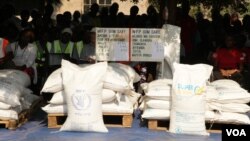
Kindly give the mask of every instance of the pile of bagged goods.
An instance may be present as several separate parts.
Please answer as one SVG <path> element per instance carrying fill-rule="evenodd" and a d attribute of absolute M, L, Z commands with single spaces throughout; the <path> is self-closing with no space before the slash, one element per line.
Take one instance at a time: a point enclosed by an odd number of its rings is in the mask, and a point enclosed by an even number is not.
<path fill-rule="evenodd" d="M 18 120 L 18 116 L 22 111 L 30 109 L 30 108 L 34 102 L 40 99 L 40 97 L 36 95 L 34 95 L 32 91 L 28 87 L 30 86 L 31 82 L 30 77 L 25 73 L 21 71 L 12 69 L 2 69 L 4 70 L 0 70 L 0 119 L 3 120 Z"/>
<path fill-rule="evenodd" d="M 143 111 L 142 118 L 145 119 L 153 119 L 164 120 L 168 120 L 170 116 L 170 108 L 171 94 L 172 80 L 170 79 L 157 79 L 159 80 L 155 80 L 149 83 L 143 83 L 142 82 L 141 87 L 145 94 L 143 98 L 142 97 L 142 102 L 139 108 Z"/>
<path fill-rule="evenodd" d="M 142 112 L 142 119 L 166 120 L 170 120 L 169 131 L 173 133 L 195 134 L 202 135 L 207 135 L 205 124 L 207 122 L 212 123 L 235 124 L 250 124 L 250 120 L 247 114 L 250 110 L 248 103 L 250 102 L 250 94 L 235 81 L 227 79 L 218 80 L 211 82 L 208 81 L 212 70 L 212 66 L 204 64 L 200 64 L 190 65 L 174 63 L 173 68 L 173 79 L 161 79 L 146 83 L 140 84 L 145 94 L 141 104 L 139 107 Z"/>
<path fill-rule="evenodd" d="M 69 130 L 64 126 L 69 126 L 69 121 L 75 121 L 74 125 L 80 125 L 84 126 L 71 130 L 82 131 L 108 131 L 102 127 L 103 130 L 91 129 L 85 129 L 95 127 L 96 122 L 103 122 L 102 115 L 103 113 L 132 114 L 137 105 L 138 97 L 139 99 L 140 94 L 136 93 L 132 84 L 140 80 L 140 76 L 129 66 L 123 64 L 102 62 L 101 63 L 91 64 L 76 65 L 69 62 L 63 59 L 61 67 L 50 74 L 45 83 L 41 91 L 43 94 L 49 93 L 53 93 L 51 100 L 48 100 L 49 104 L 41 108 L 49 114 L 67 114 L 67 118 L 61 130 Z M 84 118 L 78 118 L 76 120 L 71 120 L 73 115 L 73 119 L 77 116 L 84 116 Z M 86 119 L 91 119 L 87 122 Z M 85 121 L 78 121 L 82 119 Z"/>
<path fill-rule="evenodd" d="M 247 90 L 243 89 L 238 83 L 232 80 L 226 79 L 220 79 L 222 80 L 217 80 L 212 82 L 208 84 L 206 95 L 206 108 L 207 112 L 206 113 L 207 121 L 214 122 L 224 123 L 245 124 L 250 124 L 250 122 L 249 118 L 247 114 L 250 110 L 250 108 L 248 104 L 250 101 L 250 95 Z"/>

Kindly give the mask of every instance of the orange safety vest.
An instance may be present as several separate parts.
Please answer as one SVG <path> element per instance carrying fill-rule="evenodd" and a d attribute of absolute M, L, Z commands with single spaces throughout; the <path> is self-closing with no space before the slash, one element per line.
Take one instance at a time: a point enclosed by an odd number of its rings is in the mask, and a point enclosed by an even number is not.
<path fill-rule="evenodd" d="M 0 58 L 1 58 L 5 57 L 6 53 L 6 48 L 9 43 L 10 42 L 6 39 L 2 38 L 0 38 L 0 44 L 1 42 L 0 47 L 1 54 L 0 52 L 1 55 Z"/>

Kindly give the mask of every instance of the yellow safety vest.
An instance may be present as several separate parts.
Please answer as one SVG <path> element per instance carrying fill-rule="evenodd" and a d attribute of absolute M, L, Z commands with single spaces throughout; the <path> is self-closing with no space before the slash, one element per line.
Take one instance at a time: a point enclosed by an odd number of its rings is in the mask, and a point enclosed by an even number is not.
<path fill-rule="evenodd" d="M 75 43 L 76 50 L 77 48 L 77 53 L 80 59 L 80 57 L 81 53 L 84 48 L 84 44 L 83 41 L 80 41 L 78 42 Z"/>
<path fill-rule="evenodd" d="M 54 53 L 63 53 L 70 54 L 70 57 L 72 57 L 73 47 L 73 42 L 70 41 L 67 46 L 64 52 L 62 52 L 60 44 L 60 41 L 59 40 L 55 40 L 53 46 L 54 44 Z"/>
<path fill-rule="evenodd" d="M 37 59 L 41 59 L 40 60 L 45 57 L 44 56 L 45 52 L 46 53 L 43 49 L 43 52 L 39 52 L 41 51 L 38 49 L 39 44 L 40 45 L 39 41 L 36 41 L 36 44 L 35 44 L 37 48 Z M 46 47 L 49 53 L 51 50 L 52 46 L 50 42 L 47 42 L 46 45 Z"/>

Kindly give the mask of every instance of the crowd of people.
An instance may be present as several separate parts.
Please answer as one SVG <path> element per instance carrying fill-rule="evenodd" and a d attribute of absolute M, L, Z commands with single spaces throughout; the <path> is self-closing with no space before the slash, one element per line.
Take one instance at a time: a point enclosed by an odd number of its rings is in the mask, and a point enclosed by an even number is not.
<path fill-rule="evenodd" d="M 99 8 L 98 3 L 92 4 L 88 13 L 81 14 L 78 10 L 71 14 L 68 10 L 62 14 L 57 14 L 55 20 L 52 19 L 53 9 L 53 5 L 46 5 L 43 12 L 36 9 L 30 10 L 22 10 L 18 19 L 15 14 L 15 8 L 11 5 L 5 5 L 0 8 L 0 38 L 1 47 L 0 56 L 0 68 L 14 68 L 22 70 L 28 73 L 36 84 L 37 77 L 43 77 L 49 74 L 48 66 L 51 62 L 48 58 L 55 54 L 65 54 L 75 63 L 91 63 L 95 62 L 95 27 L 107 27 L 120 28 L 124 27 L 131 28 L 161 28 L 165 21 L 156 9 L 151 4 L 147 9 L 147 13 L 139 15 L 139 8 L 135 5 L 130 8 L 130 14 L 126 15 L 119 11 L 119 5 L 115 2 L 109 7 Z M 176 12 L 176 20 L 174 24 L 181 27 L 181 63 L 193 64 L 198 63 L 205 63 L 213 65 L 215 69 L 218 73 L 214 73 L 216 79 L 225 78 L 231 78 L 237 74 L 237 80 L 239 83 L 242 79 L 241 72 L 245 70 L 249 71 L 250 61 L 250 15 L 245 15 L 241 21 L 237 12 L 231 14 L 227 13 L 222 16 L 218 10 L 213 10 L 212 15 L 212 21 L 206 20 L 201 12 L 197 13 L 195 19 L 189 15 L 190 7 L 188 3 L 182 5 L 182 8 L 177 8 Z M 141 63 L 148 68 L 148 73 L 155 78 L 156 74 L 156 63 Z"/>

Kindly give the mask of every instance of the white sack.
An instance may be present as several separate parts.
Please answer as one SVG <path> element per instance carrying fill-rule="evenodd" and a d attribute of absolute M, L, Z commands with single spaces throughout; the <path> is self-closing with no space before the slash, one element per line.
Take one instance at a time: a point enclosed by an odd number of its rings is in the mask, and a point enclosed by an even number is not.
<path fill-rule="evenodd" d="M 124 92 L 133 89 L 133 84 L 130 83 L 130 78 L 126 72 L 122 69 L 112 66 L 108 66 L 108 71 L 106 71 L 104 83 L 104 88 L 110 89 L 115 91 Z M 41 92 L 48 93 L 55 93 L 63 90 L 62 81 L 62 69 L 60 68 L 50 74 L 45 83 L 41 91 Z M 90 65 L 80 65 L 79 67 L 83 68 L 88 66 Z"/>
<path fill-rule="evenodd" d="M 14 110 L 0 110 L 0 119 L 4 120 L 8 120 L 10 119 L 17 120 L 18 118 L 18 113 Z"/>
<path fill-rule="evenodd" d="M 64 90 L 60 91 L 54 94 L 53 95 L 50 101 L 48 102 L 51 104 L 55 105 L 59 105 L 66 104 L 66 101 L 64 91 L 62 91 Z"/>
<path fill-rule="evenodd" d="M 116 67 L 110 66 L 109 65 L 105 76 L 104 82 L 104 86 L 103 87 L 107 89 L 109 89 L 120 92 L 124 93 L 125 92 L 129 90 L 132 90 L 133 88 L 133 84 L 130 83 L 130 79 L 126 72 L 123 70 Z"/>
<path fill-rule="evenodd" d="M 216 110 L 221 112 L 225 112 L 240 113 L 246 113 L 250 111 L 250 106 L 249 106 L 246 104 L 237 103 L 233 103 L 223 104 L 215 102 L 211 102 L 207 103 L 207 105 L 210 111 L 211 110 Z"/>
<path fill-rule="evenodd" d="M 62 70 L 63 69 L 59 68 L 58 69 L 52 72 L 48 77 L 45 83 L 44 84 L 43 88 L 42 88 L 41 92 L 50 93 L 55 93 L 63 90 L 62 81 Z"/>
<path fill-rule="evenodd" d="M 248 116 L 245 114 L 236 113 L 226 112 L 220 112 L 222 113 L 216 112 L 215 115 L 214 121 L 219 122 L 230 124 L 250 124 L 250 120 Z"/>
<path fill-rule="evenodd" d="M 115 68 L 117 68 L 121 69 L 126 72 L 132 82 L 132 83 L 136 83 L 136 82 L 140 81 L 141 77 L 139 75 L 131 66 L 119 63 L 109 63 L 109 65 Z"/>
<path fill-rule="evenodd" d="M 102 109 L 103 113 L 110 113 L 125 114 L 131 114 L 133 113 L 133 109 L 132 107 L 128 107 L 123 105 L 119 105 L 118 103 L 114 102 L 111 102 L 107 103 L 103 103 L 102 105 Z"/>
<path fill-rule="evenodd" d="M 242 104 L 250 102 L 250 95 L 245 89 L 238 87 L 240 88 L 231 87 L 233 88 L 221 88 L 223 87 L 218 88 L 214 89 L 216 88 L 210 86 L 207 91 L 206 94 L 206 100 L 210 102 L 225 103 L 242 103 Z"/>
<path fill-rule="evenodd" d="M 103 82 L 107 69 L 107 62 L 98 63 L 82 68 L 65 60 L 62 60 L 62 68 L 63 84 L 66 100 L 68 112 L 67 118 L 65 122 L 60 129 L 60 131 L 70 131 L 103 132 L 109 132 L 105 126 L 103 121 L 102 110 L 102 99 L 101 94 L 103 86 Z"/>
<path fill-rule="evenodd" d="M 147 119 L 155 119 L 164 120 L 168 120 L 170 116 L 170 112 L 169 110 L 157 109 L 153 109 L 147 108 L 149 109 L 146 109 L 143 111 L 142 118 Z"/>
<path fill-rule="evenodd" d="M 64 91 L 60 91 L 54 94 L 53 95 L 50 101 L 48 102 L 51 104 L 57 105 L 66 104 L 65 95 L 64 96 Z M 115 98 L 116 100 L 116 93 L 114 91 L 107 89 L 103 89 L 102 94 L 102 103 L 105 103 L 113 101 Z"/>
<path fill-rule="evenodd" d="M 14 82 L 3 80 L 5 79 L 0 79 L 0 101 L 10 105 L 13 107 L 20 105 L 20 95 L 21 97 L 22 90 L 20 90 L 18 86 L 13 83 Z"/>
<path fill-rule="evenodd" d="M 3 102 L 0 102 L 0 109 L 3 110 L 7 110 L 11 108 L 11 105 L 7 104 Z"/>
<path fill-rule="evenodd" d="M 47 105 L 43 107 L 42 106 L 42 110 L 49 114 L 67 114 L 68 113 L 67 106 L 66 104 L 61 105 L 57 105 L 49 104 Z"/>
<path fill-rule="evenodd" d="M 146 96 L 154 99 L 165 100 L 170 100 L 171 92 L 172 87 L 171 89 L 172 80 L 168 79 L 158 79 L 160 80 L 155 80 L 149 83 L 142 83 L 141 86 L 144 91 Z"/>
<path fill-rule="evenodd" d="M 153 109 L 157 109 L 170 110 L 170 101 L 162 100 L 153 99 L 147 98 L 145 101 L 146 107 Z"/>
<path fill-rule="evenodd" d="M 102 103 L 106 103 L 114 101 L 117 97 L 116 98 L 116 94 L 113 90 L 107 89 L 103 89 L 101 94 L 102 96 Z"/>
<path fill-rule="evenodd" d="M 210 76 L 213 67 L 209 65 L 203 64 L 190 65 L 180 64 L 174 63 L 174 74 L 172 88 L 172 99 L 170 123 L 170 132 L 175 133 L 192 134 L 205 135 L 209 135 L 206 131 L 205 122 L 205 98 L 204 94 L 206 89 L 206 82 Z"/>
<path fill-rule="evenodd" d="M 10 79 L 12 79 L 21 85 L 25 87 L 26 87 L 30 86 L 31 82 L 30 78 L 28 74 L 22 71 L 13 69 L 2 69 L 4 70 L 0 70 L 0 77 L 6 77 Z"/>
<path fill-rule="evenodd" d="M 217 88 L 221 87 L 224 88 L 240 88 L 241 86 L 236 81 L 228 79 L 218 79 L 220 80 L 216 80 L 210 83 L 210 85 L 211 85 Z"/>

